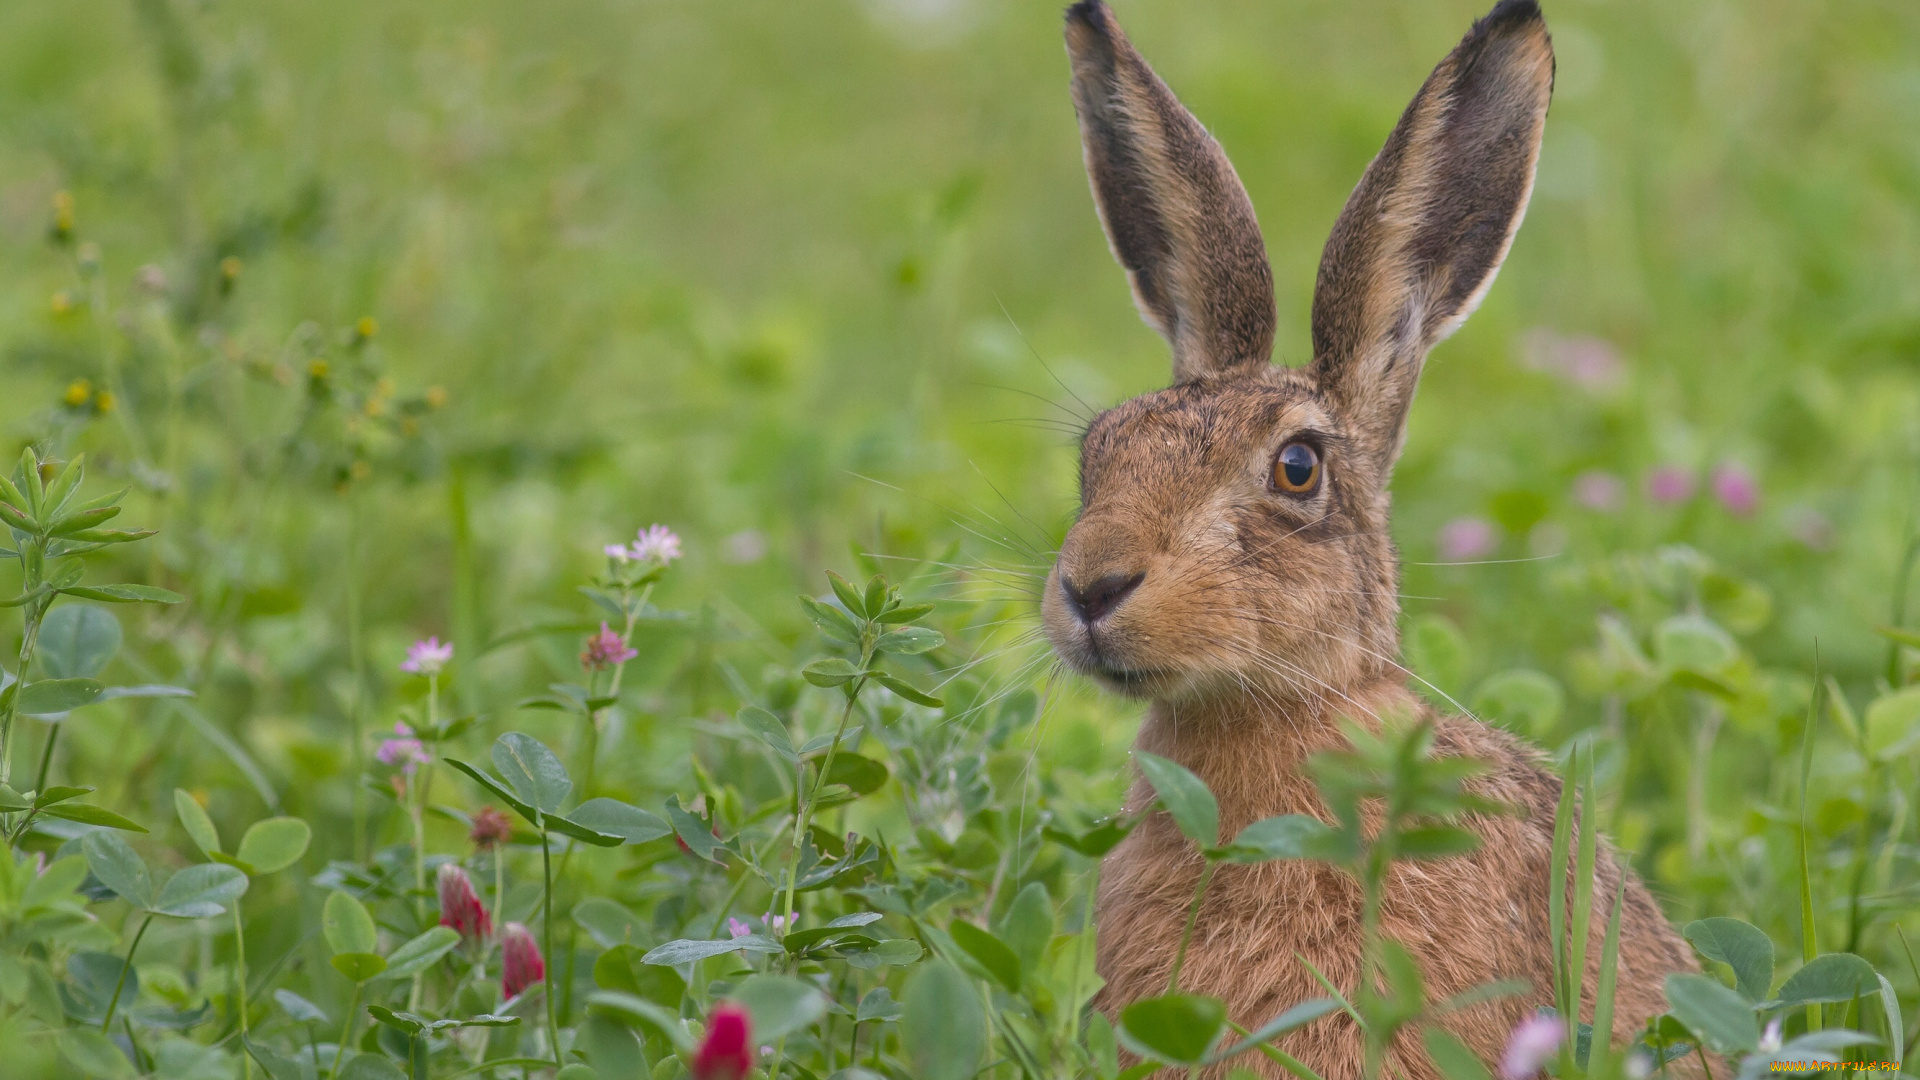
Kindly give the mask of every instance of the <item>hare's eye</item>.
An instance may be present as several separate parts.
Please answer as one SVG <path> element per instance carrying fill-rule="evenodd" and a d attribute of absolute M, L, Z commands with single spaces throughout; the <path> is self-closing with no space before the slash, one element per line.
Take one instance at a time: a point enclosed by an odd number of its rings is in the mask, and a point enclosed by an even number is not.
<path fill-rule="evenodd" d="M 1303 442 L 1292 442 L 1283 447 L 1273 463 L 1271 480 L 1275 490 L 1290 494 L 1308 494 L 1316 488 L 1321 474 L 1321 463 L 1319 455 L 1313 447 Z"/>

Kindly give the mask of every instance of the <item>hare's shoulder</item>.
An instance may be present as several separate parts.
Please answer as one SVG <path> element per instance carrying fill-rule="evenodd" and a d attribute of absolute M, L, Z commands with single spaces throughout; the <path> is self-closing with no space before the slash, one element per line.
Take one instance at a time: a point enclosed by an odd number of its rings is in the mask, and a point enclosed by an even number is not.
<path fill-rule="evenodd" d="M 1487 762 L 1489 770 L 1468 784 L 1473 793 L 1506 804 L 1527 820 L 1545 823 L 1550 830 L 1563 788 L 1560 777 L 1551 770 L 1549 758 L 1543 751 L 1515 734 L 1463 715 L 1434 713 L 1436 751 L 1439 755 L 1468 757 Z"/>

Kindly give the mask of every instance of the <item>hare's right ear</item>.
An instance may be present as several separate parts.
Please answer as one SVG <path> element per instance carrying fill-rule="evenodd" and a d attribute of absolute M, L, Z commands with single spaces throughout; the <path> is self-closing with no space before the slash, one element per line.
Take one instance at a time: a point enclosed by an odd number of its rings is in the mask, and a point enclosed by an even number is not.
<path fill-rule="evenodd" d="M 1313 374 L 1351 423 L 1358 441 L 1385 470 L 1397 458 L 1414 389 L 1428 349 L 1451 333 L 1479 303 L 1507 252 L 1528 202 L 1553 81 L 1554 63 L 1550 38 L 1535 0 L 1502 0 L 1432 72 L 1350 197 L 1323 254 L 1312 308 Z"/>
<path fill-rule="evenodd" d="M 1066 39 L 1072 67 L 1072 90 L 1082 135 L 1085 160 L 1100 216 L 1117 259 L 1127 271 L 1140 314 L 1172 344 L 1175 382 L 1267 364 L 1272 349 L 1276 319 L 1271 272 L 1251 203 L 1224 153 L 1133 48 L 1101 0 L 1081 0 L 1066 11 Z"/>

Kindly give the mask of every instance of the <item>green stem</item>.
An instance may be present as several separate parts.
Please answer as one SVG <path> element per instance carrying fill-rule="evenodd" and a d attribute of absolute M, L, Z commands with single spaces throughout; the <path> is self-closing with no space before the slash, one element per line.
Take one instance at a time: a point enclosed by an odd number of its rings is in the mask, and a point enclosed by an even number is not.
<path fill-rule="evenodd" d="M 249 1040 L 247 981 L 243 926 L 239 902 L 235 900 L 232 911 L 236 940 L 236 980 L 238 987 L 239 1028 L 244 1051 Z M 242 1053 L 244 1080 L 250 1080 L 252 1059 L 250 1053 Z"/>
<path fill-rule="evenodd" d="M 336 1046 L 336 1052 L 330 1072 L 330 1076 L 338 1076 L 343 1054 L 350 1038 L 362 987 L 362 983 L 356 982 L 353 987 L 345 1014 L 342 1031 Z"/>
<path fill-rule="evenodd" d="M 552 974 L 555 969 L 556 959 L 553 954 L 552 937 L 551 901 L 553 887 L 553 879 L 551 867 L 549 835 L 543 824 L 541 831 L 543 864 L 542 929 L 548 975 L 544 992 L 546 1010 L 551 1048 L 556 1067 L 563 1066 L 557 1032 L 556 1005 Z"/>
<path fill-rule="evenodd" d="M 1209 859 L 1198 881 L 1168 979 L 1167 994 L 1178 992 L 1178 982 L 1187 949 L 1194 931 L 1205 894 L 1218 865 L 1216 861 Z"/>
<path fill-rule="evenodd" d="M 796 815 L 795 828 L 791 845 L 784 905 L 784 917 L 782 935 L 791 930 L 799 854 L 811 818 L 814 805 L 829 773 L 839 745 L 853 713 L 865 680 L 864 676 L 851 683 L 846 695 L 847 701 L 822 764 Z M 864 671 L 871 662 L 871 645 L 863 647 L 860 667 Z"/>
<path fill-rule="evenodd" d="M 0 718 L 0 785 L 9 784 L 11 776 L 12 746 L 18 711 L 19 692 L 24 688 L 37 643 L 37 637 L 44 614 L 51 602 L 50 598 L 28 602 L 23 613 L 23 638 L 18 655 L 16 676 L 19 682 L 14 694 L 9 697 L 4 713 Z M 39 573 L 35 570 L 42 562 L 42 558 L 34 558 L 23 582 L 22 592 L 30 592 L 40 587 Z M 44 547 L 44 540 L 36 539 L 21 547 Z M 27 551 L 22 550 L 23 564 L 28 563 Z"/>
<path fill-rule="evenodd" d="M 100 1029 L 103 1035 L 108 1033 L 113 1018 L 138 946 L 154 917 L 153 913 L 148 913 L 143 921 L 132 942 L 122 968 Z"/>

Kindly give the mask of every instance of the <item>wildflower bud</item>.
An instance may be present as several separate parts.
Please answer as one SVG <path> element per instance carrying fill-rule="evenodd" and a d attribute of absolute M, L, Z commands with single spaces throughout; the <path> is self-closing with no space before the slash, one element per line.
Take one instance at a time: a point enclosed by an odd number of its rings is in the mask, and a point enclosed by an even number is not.
<path fill-rule="evenodd" d="M 430 676 L 437 675 L 451 660 L 454 650 L 453 643 L 440 643 L 436 635 L 414 643 L 408 649 L 407 659 L 399 665 L 403 672 Z"/>
<path fill-rule="evenodd" d="M 637 656 L 637 651 L 629 647 L 620 634 L 612 631 L 607 623 L 603 621 L 597 634 L 589 638 L 580 659 L 583 667 L 589 670 L 602 670 L 616 666 Z"/>
<path fill-rule="evenodd" d="M 681 539 L 665 525 L 655 524 L 644 530 L 640 530 L 636 540 L 630 548 L 631 557 L 636 561 L 647 562 L 656 562 L 663 566 L 667 565 L 681 557 Z"/>
<path fill-rule="evenodd" d="M 74 203 L 73 195 L 63 190 L 55 193 L 53 200 L 53 208 L 54 214 L 50 232 L 52 237 L 57 242 L 62 243 L 70 241 L 75 224 Z"/>
<path fill-rule="evenodd" d="M 1711 483 L 1715 498 L 1732 513 L 1741 517 L 1751 516 L 1758 508 L 1760 496 L 1758 482 L 1750 471 L 1738 462 L 1726 461 L 1716 467 L 1712 474 Z"/>
<path fill-rule="evenodd" d="M 472 814 L 469 838 L 477 849 L 488 851 L 510 841 L 512 830 L 511 818 L 503 812 L 491 806 L 483 806 Z"/>
<path fill-rule="evenodd" d="M 1565 1035 L 1565 1025 L 1555 1015 L 1535 1014 L 1523 1020 L 1514 1028 L 1502 1059 L 1500 1073 L 1502 1080 L 1529 1080 L 1538 1074 L 1546 1062 L 1558 1049 Z"/>
<path fill-rule="evenodd" d="M 225 282 L 230 283 L 239 276 L 242 266 L 241 260 L 236 256 L 227 256 L 220 261 L 220 271 Z"/>
<path fill-rule="evenodd" d="M 363 342 L 371 339 L 378 333 L 378 322 L 371 316 L 363 316 L 355 322 L 354 333 L 357 340 Z"/>
<path fill-rule="evenodd" d="M 64 315 L 73 309 L 74 303 L 72 295 L 65 290 L 54 292 L 50 299 L 49 306 L 52 313 L 57 316 Z"/>
<path fill-rule="evenodd" d="M 448 400 L 448 393 L 443 386 L 434 385 L 427 388 L 425 392 L 425 401 L 428 407 L 436 410 L 445 406 Z"/>
<path fill-rule="evenodd" d="M 92 388 L 88 379 L 78 378 L 71 381 L 63 396 L 64 403 L 71 407 L 78 408 L 85 405 L 92 396 Z"/>
<path fill-rule="evenodd" d="M 103 414 L 110 413 L 114 408 L 117 401 L 111 391 L 102 390 L 95 396 L 94 404 L 98 413 Z"/>
<path fill-rule="evenodd" d="M 492 934 L 491 919 L 467 874 L 458 864 L 446 863 L 439 867 L 436 880 L 440 909 L 440 925 L 455 928 L 464 939 L 485 939 Z"/>
<path fill-rule="evenodd" d="M 150 294 L 159 295 L 165 292 L 167 287 L 167 280 L 165 272 L 159 265 L 150 263 L 142 266 L 136 273 L 136 281 L 139 287 Z"/>
<path fill-rule="evenodd" d="M 510 922 L 505 926 L 502 938 L 502 953 L 503 961 L 502 984 L 503 994 L 510 999 L 518 996 L 531 986 L 545 979 L 545 964 L 537 944 L 527 927 L 517 922 Z"/>
<path fill-rule="evenodd" d="M 752 1067 L 750 1018 L 745 1009 L 732 1003 L 722 1002 L 708 1015 L 706 1034 L 695 1054 L 691 1067 L 692 1080 L 742 1080 Z"/>

